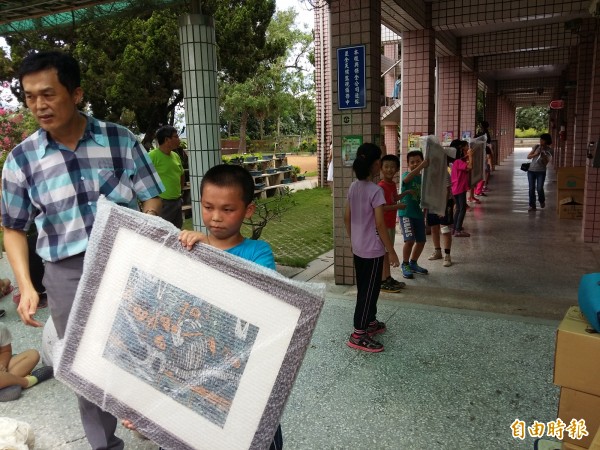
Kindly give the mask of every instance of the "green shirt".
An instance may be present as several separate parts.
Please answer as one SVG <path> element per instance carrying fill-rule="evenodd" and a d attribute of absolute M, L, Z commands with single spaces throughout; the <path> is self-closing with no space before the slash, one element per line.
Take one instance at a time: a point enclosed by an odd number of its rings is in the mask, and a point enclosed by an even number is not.
<path fill-rule="evenodd" d="M 181 184 L 181 178 L 184 172 L 180 157 L 174 150 L 168 156 L 159 149 L 157 148 L 149 152 L 149 156 L 166 190 L 160 194 L 160 198 L 167 200 L 174 200 L 180 198 L 182 193 Z"/>
<path fill-rule="evenodd" d="M 401 201 L 402 203 L 406 204 L 406 208 L 397 210 L 400 217 L 407 217 L 416 219 L 420 219 L 424 218 L 423 212 L 420 206 L 422 175 L 417 175 L 408 183 L 402 182 L 401 187 L 401 192 L 412 190 L 414 194 L 405 196 Z M 402 174 L 402 181 L 410 172 L 408 171 Z"/>

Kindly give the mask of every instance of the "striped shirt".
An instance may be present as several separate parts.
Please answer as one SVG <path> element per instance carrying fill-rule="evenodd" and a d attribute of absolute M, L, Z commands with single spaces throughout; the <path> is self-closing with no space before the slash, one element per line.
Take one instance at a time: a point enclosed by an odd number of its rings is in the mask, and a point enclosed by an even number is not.
<path fill-rule="evenodd" d="M 86 115 L 87 126 L 74 152 L 54 141 L 42 128 L 14 148 L 6 160 L 2 174 L 2 223 L 4 227 L 26 232 L 34 221 L 38 230 L 37 253 L 45 260 L 55 262 L 81 253 L 86 250 L 96 211 L 97 201 L 101 195 L 120 205 L 138 210 L 138 201 L 144 201 L 158 196 L 164 188 L 145 150 L 130 131 L 119 125 L 101 121 Z"/>

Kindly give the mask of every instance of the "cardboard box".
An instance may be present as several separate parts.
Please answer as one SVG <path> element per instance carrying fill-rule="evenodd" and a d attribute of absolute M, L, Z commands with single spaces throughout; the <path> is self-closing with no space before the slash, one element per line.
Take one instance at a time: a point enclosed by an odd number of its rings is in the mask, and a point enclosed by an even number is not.
<path fill-rule="evenodd" d="M 584 165 L 580 167 L 564 167 L 558 168 L 557 173 L 557 189 L 585 189 L 585 179 L 586 169 Z"/>
<path fill-rule="evenodd" d="M 567 442 L 563 442 L 562 445 L 561 450 L 588 450 L 583 447 Z"/>
<path fill-rule="evenodd" d="M 559 205 L 562 204 L 571 202 L 579 204 L 584 204 L 584 189 L 561 189 L 557 191 L 557 200 Z"/>
<path fill-rule="evenodd" d="M 557 331 L 554 366 L 554 384 L 600 397 L 600 333 L 596 333 L 577 307 L 573 306 L 567 312 Z"/>
<path fill-rule="evenodd" d="M 600 427 L 597 431 L 595 436 L 589 448 L 591 450 L 600 450 Z"/>
<path fill-rule="evenodd" d="M 583 419 L 589 436 L 584 436 L 580 439 L 574 439 L 570 438 L 566 430 L 562 441 L 574 444 L 587 449 L 591 444 L 600 425 L 600 397 L 563 387 L 561 389 L 559 405 L 558 416 L 568 427 L 572 419 L 579 420 Z"/>
<path fill-rule="evenodd" d="M 564 205 L 559 205 L 558 210 L 559 219 L 568 219 L 581 220 L 583 217 L 583 205 L 569 204 Z"/>

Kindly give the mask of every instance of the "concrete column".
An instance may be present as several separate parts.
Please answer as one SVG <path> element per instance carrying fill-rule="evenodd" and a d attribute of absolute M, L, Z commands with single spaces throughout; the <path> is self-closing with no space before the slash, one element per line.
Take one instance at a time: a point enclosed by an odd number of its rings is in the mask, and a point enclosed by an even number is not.
<path fill-rule="evenodd" d="M 559 133 L 562 125 L 565 127 L 566 139 L 564 143 L 564 149 L 562 157 L 561 167 L 573 167 L 574 163 L 573 157 L 574 153 L 575 114 L 576 108 L 576 97 L 577 91 L 576 87 L 578 68 L 578 64 L 577 51 L 572 51 L 567 70 L 566 90 L 567 92 L 566 109 L 566 113 L 564 117 L 564 121 L 559 126 Z"/>
<path fill-rule="evenodd" d="M 600 168 L 592 167 L 592 161 L 588 159 L 586 163 L 587 164 L 586 173 L 584 207 L 582 230 L 583 238 L 584 242 L 596 243 L 600 242 Z M 595 49 L 593 53 L 594 57 L 592 67 L 591 94 L 588 118 L 588 131 L 589 141 L 597 144 L 600 139 L 600 36 L 596 35 L 594 39 Z"/>
<path fill-rule="evenodd" d="M 500 152 L 498 139 L 499 135 L 499 126 L 497 110 L 498 99 L 498 95 L 494 92 L 490 92 L 486 92 L 484 117 L 486 121 L 490 124 L 490 129 L 489 129 L 492 140 L 496 142 L 495 151 L 497 155 L 497 164 L 499 165 L 501 161 L 500 158 Z"/>
<path fill-rule="evenodd" d="M 319 4 L 315 11 L 314 37 L 315 53 L 315 62 L 316 112 L 317 135 L 319 178 L 319 186 L 327 186 L 327 160 L 329 148 L 332 137 L 332 113 L 331 106 L 332 102 L 331 95 L 331 48 L 330 25 L 330 11 L 328 3 L 324 0 L 319 0 Z"/>
<path fill-rule="evenodd" d="M 454 56 L 444 56 L 437 59 L 437 84 L 438 88 L 437 95 L 437 100 L 438 104 L 437 111 L 436 134 L 441 142 L 446 132 L 452 133 L 454 139 L 460 139 L 460 131 L 461 113 L 462 107 L 461 103 L 462 99 L 461 92 L 461 58 Z"/>
<path fill-rule="evenodd" d="M 195 230 L 206 231 L 201 221 L 200 196 L 200 184 L 203 176 L 209 168 L 221 163 L 219 124 L 219 109 L 218 96 L 216 42 L 213 18 L 198 14 L 184 14 L 179 19 L 179 31 L 187 140 L 188 146 L 193 224 Z"/>
<path fill-rule="evenodd" d="M 331 76 L 332 83 L 334 162 L 334 271 L 336 284 L 354 284 L 354 266 L 350 240 L 346 234 L 343 220 L 344 204 L 348 188 L 355 179 L 351 168 L 342 158 L 342 139 L 347 136 L 361 136 L 363 142 L 381 143 L 380 110 L 381 92 L 381 0 L 331 0 L 330 5 L 330 19 L 332 67 Z M 337 48 L 353 46 L 365 45 L 366 107 L 361 109 L 353 109 L 339 110 L 338 103 Z M 342 120 L 343 116 L 350 119 L 348 123 Z"/>
<path fill-rule="evenodd" d="M 472 72 L 462 72 L 461 77 L 460 120 L 459 129 L 462 138 L 463 132 L 470 132 L 472 137 L 475 137 L 477 127 L 476 120 L 477 96 L 478 79 L 476 73 Z"/>
<path fill-rule="evenodd" d="M 435 32 L 432 28 L 423 30 L 407 31 L 402 33 L 402 99 L 403 103 L 401 117 L 401 127 L 400 158 L 403 172 L 406 167 L 406 155 L 409 137 L 412 134 L 430 135 L 435 133 Z M 430 14 L 431 3 L 426 3 Z"/>
<path fill-rule="evenodd" d="M 573 163 L 575 167 L 585 165 L 588 144 L 589 126 L 589 116 L 590 102 L 592 87 L 592 76 L 594 60 L 595 41 L 594 36 L 595 20 L 584 20 L 581 25 L 580 32 L 580 42 L 577 49 L 578 54 L 577 77 L 577 87 L 575 113 L 575 119 Z"/>

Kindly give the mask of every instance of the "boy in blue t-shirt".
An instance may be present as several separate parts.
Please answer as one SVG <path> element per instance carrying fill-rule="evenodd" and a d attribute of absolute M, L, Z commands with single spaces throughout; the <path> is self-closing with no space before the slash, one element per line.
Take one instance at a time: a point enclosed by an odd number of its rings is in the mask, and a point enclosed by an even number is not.
<path fill-rule="evenodd" d="M 208 230 L 208 234 L 184 229 L 179 236 L 179 240 L 183 246 L 189 250 L 199 241 L 265 267 L 276 270 L 273 253 L 269 244 L 263 241 L 244 238 L 240 231 L 244 219 L 250 218 L 255 211 L 254 194 L 254 180 L 248 171 L 242 166 L 222 164 L 213 167 L 207 171 L 202 180 L 200 188 L 202 215 L 203 222 Z M 282 427 L 278 426 L 269 450 L 283 449 Z M 128 420 L 124 420 L 123 424 L 126 428 L 135 429 L 134 425 Z"/>
<path fill-rule="evenodd" d="M 209 233 L 205 234 L 200 232 L 185 230 L 180 233 L 179 239 L 183 246 L 190 250 L 198 242 L 202 242 L 242 258 L 272 269 L 276 269 L 274 258 L 270 245 L 263 241 L 244 238 L 240 232 L 243 221 L 251 217 L 255 211 L 254 194 L 255 185 L 252 177 L 246 169 L 241 166 L 222 164 L 213 167 L 207 171 L 202 180 L 200 188 L 202 215 L 203 222 Z M 279 426 L 269 449 L 274 450 L 283 448 L 283 441 L 281 427 Z"/>
<path fill-rule="evenodd" d="M 417 261 L 423 250 L 426 240 L 426 232 L 423 212 L 420 206 L 421 186 L 421 172 L 429 163 L 428 159 L 423 159 L 423 155 L 421 151 L 410 151 L 407 155 L 408 171 L 402 174 L 401 192 L 412 191 L 412 195 L 406 196 L 401 201 L 406 204 L 406 208 L 398 210 L 398 214 L 400 219 L 400 225 L 404 239 L 403 252 L 403 261 L 401 265 L 402 274 L 404 278 L 414 278 L 413 273 L 422 274 L 427 274 L 428 270 L 418 265 Z"/>

